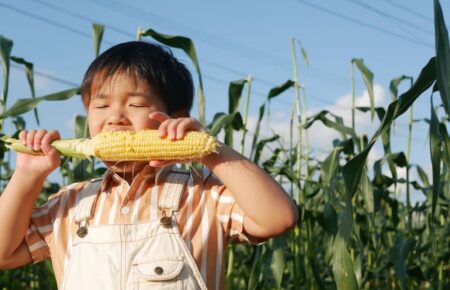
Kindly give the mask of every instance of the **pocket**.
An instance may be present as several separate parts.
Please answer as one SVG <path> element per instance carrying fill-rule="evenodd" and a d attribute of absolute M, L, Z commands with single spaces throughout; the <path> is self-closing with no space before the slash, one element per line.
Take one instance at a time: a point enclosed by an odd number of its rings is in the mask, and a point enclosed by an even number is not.
<path fill-rule="evenodd" d="M 133 269 L 134 289 L 144 290 L 149 289 L 182 289 L 182 282 L 180 278 L 180 275 L 185 264 L 182 257 L 174 257 L 172 258 L 168 258 L 134 264 Z"/>

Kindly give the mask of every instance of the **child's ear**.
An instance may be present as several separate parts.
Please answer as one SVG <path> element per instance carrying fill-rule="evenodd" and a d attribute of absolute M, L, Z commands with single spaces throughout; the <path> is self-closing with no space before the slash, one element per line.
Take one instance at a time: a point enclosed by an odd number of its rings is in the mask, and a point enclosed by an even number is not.
<path fill-rule="evenodd" d="M 180 110 L 175 112 L 169 115 L 173 118 L 186 118 L 190 117 L 190 114 L 188 110 L 186 109 L 182 109 Z"/>

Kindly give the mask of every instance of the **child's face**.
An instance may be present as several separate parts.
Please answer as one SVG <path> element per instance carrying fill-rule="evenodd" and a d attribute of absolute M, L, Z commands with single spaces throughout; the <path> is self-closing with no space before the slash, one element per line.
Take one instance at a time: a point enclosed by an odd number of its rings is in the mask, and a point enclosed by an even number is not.
<path fill-rule="evenodd" d="M 133 77 L 129 77 L 126 73 L 119 73 L 108 78 L 102 84 L 96 85 L 94 81 L 91 90 L 91 98 L 87 110 L 89 131 L 91 136 L 94 136 L 100 132 L 105 131 L 125 130 L 134 131 L 138 131 L 144 129 L 158 129 L 159 123 L 147 117 L 152 112 L 158 111 L 167 112 L 167 108 L 158 95 L 144 82 Z"/>

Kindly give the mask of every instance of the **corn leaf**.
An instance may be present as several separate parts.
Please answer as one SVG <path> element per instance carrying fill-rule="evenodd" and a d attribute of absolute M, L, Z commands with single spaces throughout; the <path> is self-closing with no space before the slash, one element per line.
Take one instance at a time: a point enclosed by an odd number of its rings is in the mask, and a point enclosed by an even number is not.
<path fill-rule="evenodd" d="M 103 25 L 95 23 L 92 25 L 92 29 L 93 43 L 95 57 L 97 57 L 99 55 L 101 43 L 103 38 L 104 30 L 104 25 Z"/>
<path fill-rule="evenodd" d="M 333 249 L 332 268 L 335 281 L 338 290 L 355 290 L 359 289 L 353 266 L 353 262 L 350 256 L 346 247 L 346 243 L 344 239 L 339 235 L 337 235 L 333 243 Z"/>
<path fill-rule="evenodd" d="M 444 146 L 445 158 L 446 159 L 442 159 L 447 163 L 445 164 L 450 164 L 450 137 L 447 130 L 445 123 L 442 123 L 442 121 L 439 125 L 439 130 L 442 140 Z"/>
<path fill-rule="evenodd" d="M 291 80 L 289 80 L 284 83 L 276 87 L 273 87 L 269 92 L 267 97 L 268 117 L 268 124 L 270 120 L 270 109 L 271 99 L 272 99 L 280 95 L 288 89 L 294 86 L 295 82 Z"/>
<path fill-rule="evenodd" d="M 408 277 L 407 270 L 407 260 L 409 253 L 414 245 L 414 241 L 410 239 L 406 239 L 402 237 L 397 237 L 395 241 L 394 245 L 390 252 L 391 260 L 394 265 L 395 275 L 399 281 L 400 286 L 402 290 L 404 289 L 408 289 L 407 286 Z"/>
<path fill-rule="evenodd" d="M 235 112 L 231 114 L 219 113 L 214 116 L 212 123 L 208 125 L 210 135 L 215 136 L 219 133 L 222 128 L 226 128 L 230 126 L 235 130 L 239 130 L 243 128 L 243 123 L 242 118 L 239 112 Z"/>
<path fill-rule="evenodd" d="M 0 119 L 3 119 L 7 117 L 13 117 L 27 112 L 37 107 L 38 104 L 43 101 L 59 101 L 66 100 L 74 96 L 80 94 L 80 88 L 71 89 L 55 93 L 40 97 L 34 98 L 23 99 L 19 99 L 15 102 L 11 108 L 1 114 L 0 115 Z"/>
<path fill-rule="evenodd" d="M 189 38 L 182 36 L 176 36 L 163 34 L 159 33 L 152 29 L 147 30 L 138 32 L 140 36 L 149 36 L 163 44 L 172 47 L 178 48 L 183 50 L 189 57 L 193 63 L 195 69 L 198 75 L 199 86 L 198 91 L 198 110 L 199 120 L 201 124 L 205 124 L 205 99 L 203 91 L 203 85 L 201 72 L 195 47 L 193 41 Z"/>
<path fill-rule="evenodd" d="M 321 176 L 324 185 L 332 187 L 332 180 L 333 180 L 340 169 L 339 162 L 339 156 L 342 149 L 343 148 L 337 147 L 335 147 L 331 153 L 325 158 L 321 165 Z"/>
<path fill-rule="evenodd" d="M 74 119 L 75 134 L 75 138 L 85 138 L 89 136 L 89 135 L 86 129 L 87 129 L 87 120 L 86 116 L 80 115 L 76 115 Z"/>
<path fill-rule="evenodd" d="M 2 109 L 6 108 L 6 103 L 8 92 L 9 79 L 10 63 L 10 57 L 13 45 L 13 42 L 9 39 L 0 35 L 0 61 L 2 62 L 2 66 L 3 70 L 2 69 L 3 77 L 3 84 L 2 95 L 0 100 L 2 103 Z"/>
<path fill-rule="evenodd" d="M 248 290 L 261 289 L 261 283 L 262 269 L 263 263 L 267 255 L 266 245 L 261 247 L 257 247 L 255 253 L 253 260 L 253 264 L 248 282 L 247 287 Z"/>
<path fill-rule="evenodd" d="M 315 122 L 317 121 L 321 121 L 324 125 L 337 131 L 342 135 L 345 140 L 346 136 L 351 136 L 354 140 L 354 142 L 358 139 L 353 129 L 349 127 L 347 127 L 343 124 L 342 119 L 335 116 L 330 112 L 326 110 L 324 110 L 312 116 L 308 117 L 305 124 L 304 123 L 304 128 L 307 129 Z M 333 115 L 331 116 L 335 117 L 335 121 L 332 120 L 328 118 L 327 117 L 328 114 Z"/>
<path fill-rule="evenodd" d="M 429 130 L 430 138 L 430 151 L 432 166 L 433 191 L 432 198 L 432 215 L 433 217 L 436 209 L 437 201 L 441 191 L 441 179 L 440 181 L 441 175 L 441 138 L 439 130 L 439 121 L 438 119 L 432 103 L 431 108 L 431 118 Z"/>
<path fill-rule="evenodd" d="M 361 178 L 361 188 L 362 194 L 366 208 L 365 208 L 368 213 L 373 213 L 374 211 L 374 196 L 373 187 L 368 175 L 367 169 L 365 166 Z"/>
<path fill-rule="evenodd" d="M 426 188 L 430 186 L 430 184 L 428 176 L 421 166 L 415 165 L 417 172 L 420 179 Z"/>
<path fill-rule="evenodd" d="M 307 52 L 303 46 L 301 46 L 301 53 L 306 65 L 309 66 L 309 60 Z"/>
<path fill-rule="evenodd" d="M 337 225 L 338 216 L 335 209 L 334 208 L 330 203 L 326 203 L 323 210 L 317 218 L 318 223 L 322 226 L 327 233 L 334 236 L 337 233 L 338 229 L 338 223 Z"/>
<path fill-rule="evenodd" d="M 268 94 L 267 99 L 269 101 L 273 98 L 278 96 L 284 92 L 288 89 L 294 86 L 294 81 L 290 80 L 289 80 L 284 83 L 278 86 L 271 89 Z"/>
<path fill-rule="evenodd" d="M 264 116 L 265 110 L 265 103 L 264 103 L 260 106 L 259 111 L 258 118 L 252 141 L 250 156 L 253 156 L 258 140 L 261 124 L 262 120 Z"/>
<path fill-rule="evenodd" d="M 262 153 L 263 148 L 264 150 L 265 145 L 271 142 L 278 140 L 280 136 L 278 135 L 276 135 L 269 138 L 264 139 L 258 142 L 257 147 L 256 145 L 255 155 L 253 159 L 254 163 L 258 164 L 260 158 Z"/>
<path fill-rule="evenodd" d="M 11 56 L 11 60 L 19 64 L 21 64 L 25 66 L 25 70 L 27 79 L 31 92 L 32 99 L 36 97 L 35 93 L 34 78 L 34 71 L 33 67 L 34 67 L 33 63 L 29 62 L 22 58 Z M 39 126 L 40 122 L 39 123 L 39 118 L 37 108 L 33 109 L 37 125 Z"/>
<path fill-rule="evenodd" d="M 276 289 L 280 289 L 284 271 L 286 266 L 286 262 L 285 258 L 284 249 L 287 240 L 285 235 L 282 235 L 273 239 L 271 242 L 271 246 L 272 254 L 270 266 L 275 282 Z"/>
<path fill-rule="evenodd" d="M 242 80 L 238 80 L 230 82 L 229 89 L 229 108 L 228 113 L 230 114 L 235 112 L 239 112 L 240 105 L 240 101 L 242 96 L 242 92 L 245 84 L 247 83 L 247 79 L 240 79 Z M 233 128 L 229 126 L 225 128 L 225 143 L 231 145 L 229 146 L 233 147 Z"/>
<path fill-rule="evenodd" d="M 352 63 L 353 65 L 354 63 L 361 73 L 369 95 L 371 112 L 371 119 L 373 120 L 375 113 L 374 109 L 375 107 L 374 99 L 373 80 L 374 76 L 373 72 L 369 70 L 365 64 L 364 65 L 363 59 L 352 59 Z"/>
<path fill-rule="evenodd" d="M 398 88 L 403 81 L 406 80 L 410 80 L 412 84 L 413 80 L 413 78 L 409 76 L 403 75 L 401 76 L 391 80 L 389 88 L 392 100 L 393 101 L 397 100 L 398 96 Z"/>
<path fill-rule="evenodd" d="M 436 77 L 439 90 L 442 102 L 447 115 L 450 115 L 450 55 L 449 38 L 448 33 L 442 11 L 440 4 L 438 0 L 434 0 L 435 31 L 435 44 L 436 50 L 437 68 L 436 66 L 437 72 Z"/>
<path fill-rule="evenodd" d="M 435 72 L 436 60 L 433 56 L 422 70 L 413 86 L 408 91 L 403 94 L 395 101 L 390 104 L 379 127 L 371 139 L 367 147 L 359 154 L 345 164 L 342 171 L 346 188 L 352 197 L 357 189 L 366 160 L 370 150 L 378 138 L 388 130 L 395 119 L 406 111 L 421 94 L 426 90 L 431 87 L 435 80 L 436 76 Z"/>

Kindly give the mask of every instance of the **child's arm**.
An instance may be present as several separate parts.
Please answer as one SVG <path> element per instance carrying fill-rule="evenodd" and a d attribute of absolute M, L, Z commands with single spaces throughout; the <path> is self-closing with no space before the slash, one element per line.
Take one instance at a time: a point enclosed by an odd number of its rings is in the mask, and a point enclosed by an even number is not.
<path fill-rule="evenodd" d="M 3 268 L 9 268 L 31 262 L 31 258 L 25 245 L 24 239 L 29 226 L 32 210 L 48 175 L 59 166 L 60 160 L 58 152 L 50 145 L 51 141 L 60 138 L 59 133 L 55 131 L 48 132 L 45 130 L 36 131 L 32 130 L 28 132 L 22 131 L 19 135 L 19 139 L 31 149 L 44 151 L 44 156 L 35 156 L 27 154 L 17 153 L 16 168 L 12 176 L 0 198 L 0 238 L 0 266 Z M 12 260 L 17 257 L 17 261 Z"/>
<path fill-rule="evenodd" d="M 209 168 L 223 183 L 232 194 L 240 208 L 245 212 L 246 216 L 244 220 L 244 229 L 246 233 L 253 237 L 260 238 L 269 238 L 280 234 L 290 229 L 297 223 L 298 213 L 294 203 L 279 184 L 267 173 L 258 166 L 239 153 L 225 145 L 220 146 L 218 154 L 211 154 L 203 158 L 199 161 Z M 158 112 L 150 114 L 150 118 L 162 122 L 159 128 L 160 136 L 165 136 L 171 139 L 182 139 L 185 133 L 190 130 L 199 131 L 204 131 L 202 127 L 195 119 L 189 118 L 170 119 L 167 115 Z M 159 166 L 159 161 L 151 161 L 150 166 Z"/>
<path fill-rule="evenodd" d="M 283 233 L 290 229 L 297 223 L 298 215 L 295 205 L 281 186 L 267 173 L 254 163 L 228 146 L 222 145 L 219 150 L 219 154 L 210 154 L 200 161 L 206 166 L 219 178 L 232 194 L 240 208 L 245 212 L 244 227 L 245 232 L 254 237 L 259 238 L 269 238 Z"/>

